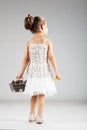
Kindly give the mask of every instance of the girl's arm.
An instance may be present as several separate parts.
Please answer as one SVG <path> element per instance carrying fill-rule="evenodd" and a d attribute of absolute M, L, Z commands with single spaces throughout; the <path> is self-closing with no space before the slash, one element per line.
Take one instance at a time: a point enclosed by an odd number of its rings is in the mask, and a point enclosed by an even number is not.
<path fill-rule="evenodd" d="M 57 77 L 58 77 L 60 80 L 61 76 L 58 69 L 55 57 L 53 51 L 53 45 L 51 40 L 48 40 L 48 58 L 54 69 Z"/>
<path fill-rule="evenodd" d="M 24 56 L 22 63 L 21 70 L 19 74 L 18 74 L 16 78 L 21 78 L 22 77 L 25 70 L 28 64 L 29 60 L 29 42 L 27 42 L 26 45 Z"/>

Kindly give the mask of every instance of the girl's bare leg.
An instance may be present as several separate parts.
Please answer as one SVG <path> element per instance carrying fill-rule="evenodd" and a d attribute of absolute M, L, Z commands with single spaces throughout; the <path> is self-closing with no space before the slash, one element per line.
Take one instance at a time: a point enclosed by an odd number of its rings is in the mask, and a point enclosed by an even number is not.
<path fill-rule="evenodd" d="M 38 97 L 38 113 L 36 114 L 41 115 L 42 115 L 44 107 L 45 101 L 45 95 L 43 94 L 39 94 Z"/>
<path fill-rule="evenodd" d="M 32 95 L 30 102 L 30 113 L 35 113 L 36 103 L 37 105 L 37 95 L 33 96 Z"/>

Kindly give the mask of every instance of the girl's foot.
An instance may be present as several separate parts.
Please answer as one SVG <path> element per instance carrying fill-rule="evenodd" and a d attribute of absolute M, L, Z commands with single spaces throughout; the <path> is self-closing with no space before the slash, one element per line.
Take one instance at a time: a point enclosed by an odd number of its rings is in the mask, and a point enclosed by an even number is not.
<path fill-rule="evenodd" d="M 36 120 L 37 125 L 38 124 L 42 124 L 44 122 L 43 117 L 42 115 L 37 115 Z"/>
<path fill-rule="evenodd" d="M 31 122 L 35 121 L 35 113 L 30 113 L 29 116 L 29 122 Z"/>

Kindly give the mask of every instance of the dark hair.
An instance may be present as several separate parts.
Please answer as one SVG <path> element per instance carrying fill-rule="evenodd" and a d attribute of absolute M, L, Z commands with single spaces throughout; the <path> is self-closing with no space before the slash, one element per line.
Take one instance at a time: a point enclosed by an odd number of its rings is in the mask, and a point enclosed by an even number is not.
<path fill-rule="evenodd" d="M 42 20 L 40 16 L 36 16 L 34 17 L 29 14 L 27 15 L 29 16 L 25 17 L 24 21 L 24 25 L 25 29 L 29 30 L 33 33 L 34 33 L 40 32 L 40 28 L 39 30 L 40 25 L 43 25 L 44 24 L 44 20 Z"/>

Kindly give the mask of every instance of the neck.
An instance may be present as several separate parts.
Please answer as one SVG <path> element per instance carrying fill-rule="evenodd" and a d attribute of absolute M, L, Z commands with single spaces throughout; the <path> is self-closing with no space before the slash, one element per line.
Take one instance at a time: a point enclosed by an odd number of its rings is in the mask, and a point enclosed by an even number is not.
<path fill-rule="evenodd" d="M 40 32 L 38 34 L 37 32 L 34 36 L 34 38 L 44 38 L 44 34 Z"/>

